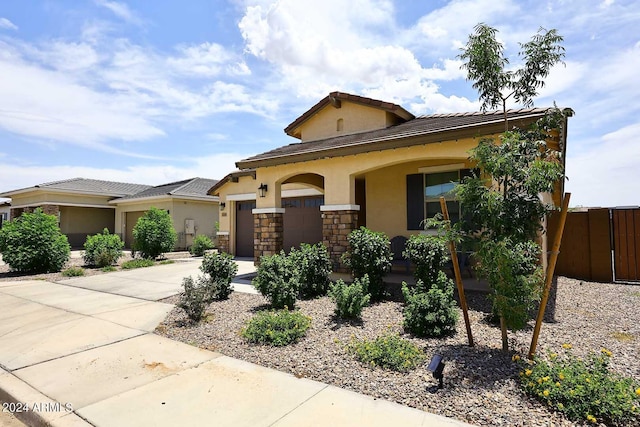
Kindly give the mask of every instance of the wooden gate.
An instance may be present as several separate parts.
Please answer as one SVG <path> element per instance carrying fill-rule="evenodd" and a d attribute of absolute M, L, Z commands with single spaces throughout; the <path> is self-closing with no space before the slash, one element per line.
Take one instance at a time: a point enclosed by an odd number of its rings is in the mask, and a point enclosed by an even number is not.
<path fill-rule="evenodd" d="M 618 208 L 612 210 L 614 250 L 614 268 L 616 281 L 640 281 L 640 208 Z"/>

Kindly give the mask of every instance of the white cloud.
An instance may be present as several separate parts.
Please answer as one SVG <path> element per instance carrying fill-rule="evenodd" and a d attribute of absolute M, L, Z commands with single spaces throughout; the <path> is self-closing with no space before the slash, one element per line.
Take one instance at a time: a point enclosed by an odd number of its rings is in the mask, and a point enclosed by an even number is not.
<path fill-rule="evenodd" d="M 126 3 L 119 2 L 115 1 L 103 0 L 94 0 L 95 4 L 102 7 L 106 8 L 114 14 L 125 21 L 134 24 L 138 25 L 142 23 L 142 22 L 138 17 L 129 7 Z"/>
<path fill-rule="evenodd" d="M 283 90 L 292 91 L 300 98 L 319 99 L 332 90 L 349 91 L 399 103 L 413 102 L 419 113 L 430 111 L 441 111 L 451 107 L 472 104 L 460 97 L 435 96 L 439 88 L 432 82 L 437 80 L 446 81 L 464 77 L 459 61 L 445 57 L 430 68 L 424 68 L 412 51 L 398 43 L 396 39 L 393 4 L 387 1 L 362 0 L 346 3 L 335 0 L 310 4 L 291 0 L 283 0 L 266 5 L 249 6 L 239 24 L 247 52 L 271 65 Z"/>
<path fill-rule="evenodd" d="M 602 136 L 599 144 L 594 145 L 591 149 L 576 156 L 569 156 L 567 160 L 567 175 L 569 179 L 566 185 L 566 190 L 572 193 L 571 205 L 594 206 L 608 207 L 634 204 L 638 204 L 638 189 L 635 183 L 640 182 L 640 170 L 637 166 L 640 162 L 640 151 L 637 146 L 637 137 L 640 133 L 640 123 L 634 123 Z"/>
<path fill-rule="evenodd" d="M 18 27 L 8 19 L 3 17 L 0 17 L 0 29 L 18 30 Z"/>
<path fill-rule="evenodd" d="M 45 182 L 67 179 L 75 177 L 152 185 L 158 185 L 183 179 L 198 177 L 214 179 L 220 179 L 235 169 L 235 162 L 247 156 L 231 153 L 222 153 L 210 156 L 198 157 L 191 162 L 180 166 L 165 164 L 156 165 L 142 164 L 121 169 L 63 165 L 51 166 L 27 165 L 19 165 L 12 163 L 0 163 L 0 192 L 29 187 Z"/>

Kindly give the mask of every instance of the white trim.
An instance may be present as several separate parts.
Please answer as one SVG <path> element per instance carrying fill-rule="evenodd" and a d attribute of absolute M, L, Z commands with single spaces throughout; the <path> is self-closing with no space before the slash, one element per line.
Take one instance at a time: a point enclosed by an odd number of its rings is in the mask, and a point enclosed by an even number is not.
<path fill-rule="evenodd" d="M 252 214 L 274 213 L 285 213 L 285 208 L 256 208 L 252 209 Z"/>
<path fill-rule="evenodd" d="M 215 235 L 220 236 L 229 236 L 230 232 L 228 231 L 219 231 L 215 233 L 217 234 Z"/>
<path fill-rule="evenodd" d="M 359 211 L 360 209 L 360 205 L 350 204 L 345 204 L 341 205 L 321 205 L 320 207 L 320 211 Z"/>
<path fill-rule="evenodd" d="M 229 201 L 241 201 L 252 200 L 256 200 L 256 193 L 239 193 L 237 194 L 229 194 L 226 196 L 226 200 Z"/>
<path fill-rule="evenodd" d="M 12 205 L 11 208 L 19 208 L 32 207 L 36 207 L 44 205 L 53 205 L 71 207 L 99 208 L 112 209 L 116 209 L 116 206 L 103 205 L 81 204 L 77 203 L 59 202 L 44 201 L 40 202 L 34 202 L 29 204 L 19 205 Z"/>
<path fill-rule="evenodd" d="M 318 190 L 313 188 L 308 188 L 310 189 L 282 190 L 282 198 L 299 197 L 310 196 L 323 195 L 324 193 Z"/>
<path fill-rule="evenodd" d="M 451 164 L 435 166 L 422 167 L 418 169 L 418 172 L 423 173 L 434 173 L 450 171 L 455 171 L 467 168 L 466 167 L 465 163 L 454 163 L 456 164 Z"/>

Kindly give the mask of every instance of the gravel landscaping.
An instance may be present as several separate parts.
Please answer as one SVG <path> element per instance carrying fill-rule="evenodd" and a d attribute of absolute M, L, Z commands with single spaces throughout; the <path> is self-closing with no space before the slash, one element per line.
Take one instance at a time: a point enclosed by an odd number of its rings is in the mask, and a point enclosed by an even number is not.
<path fill-rule="evenodd" d="M 403 335 L 421 347 L 429 359 L 435 353 L 443 355 L 446 362 L 444 389 L 437 390 L 435 381 L 425 365 L 408 373 L 399 373 L 363 366 L 345 351 L 345 345 L 353 338 L 373 338 L 386 332 L 402 333 L 402 304 L 397 301 L 387 301 L 364 308 L 362 322 L 349 323 L 334 319 L 334 303 L 327 297 L 297 303 L 297 308 L 313 319 L 311 328 L 303 339 L 296 344 L 280 348 L 247 344 L 239 334 L 245 322 L 259 310 L 269 308 L 261 295 L 233 293 L 228 301 L 214 302 L 209 306 L 207 319 L 196 325 L 190 324 L 182 310 L 175 308 L 157 329 L 158 334 L 230 356 L 293 374 L 300 378 L 308 378 L 478 425 L 505 426 L 570 426 L 575 424 L 525 395 L 517 383 L 518 367 L 511 359 L 514 352 L 506 355 L 501 352 L 500 329 L 486 321 L 489 307 L 485 294 L 478 292 L 467 292 L 473 334 L 476 346 L 468 347 L 463 318 L 460 314 L 456 336 L 444 339 L 421 339 Z M 637 356 L 640 345 L 640 286 L 617 284 L 590 283 L 561 277 L 558 282 L 554 319 L 543 324 L 537 353 L 543 355 L 550 351 L 562 352 L 562 343 L 572 343 L 574 355 L 582 356 L 606 348 L 612 352 L 611 369 L 640 380 L 640 362 Z M 527 354 L 532 332 L 532 327 L 510 335 L 510 347 L 523 356 Z M 178 302 L 178 296 L 164 300 L 170 303 Z"/>

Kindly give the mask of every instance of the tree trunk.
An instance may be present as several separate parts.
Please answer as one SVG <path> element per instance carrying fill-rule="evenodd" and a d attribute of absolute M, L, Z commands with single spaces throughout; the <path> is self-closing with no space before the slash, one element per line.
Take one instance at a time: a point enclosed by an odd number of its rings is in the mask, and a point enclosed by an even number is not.
<path fill-rule="evenodd" d="M 509 351 L 508 342 L 507 330 L 506 323 L 503 316 L 501 314 L 500 317 L 500 323 L 502 338 L 502 351 L 506 353 Z"/>

